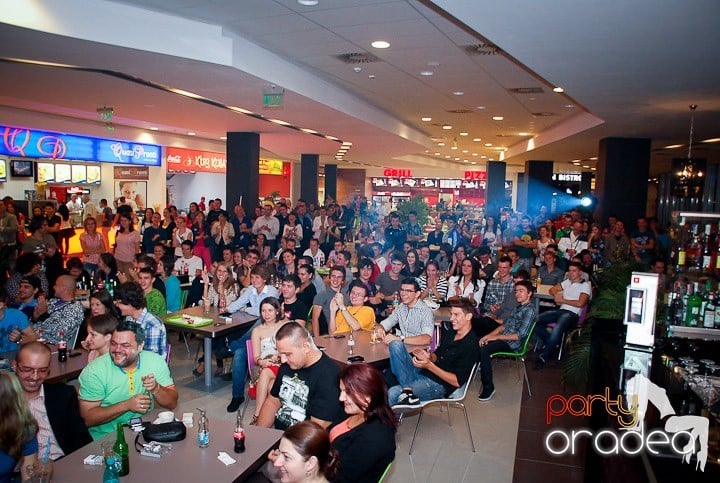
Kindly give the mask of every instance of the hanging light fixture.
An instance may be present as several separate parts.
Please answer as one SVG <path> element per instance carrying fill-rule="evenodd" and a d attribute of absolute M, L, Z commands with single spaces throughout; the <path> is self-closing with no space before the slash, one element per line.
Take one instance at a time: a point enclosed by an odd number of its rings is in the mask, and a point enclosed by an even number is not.
<path fill-rule="evenodd" d="M 694 104 L 689 106 L 691 115 L 687 158 L 673 159 L 673 172 L 675 179 L 673 191 L 676 196 L 688 197 L 698 197 L 702 196 L 706 164 L 706 160 L 702 159 L 693 159 L 692 152 L 694 128 L 694 115 L 698 106 Z"/>

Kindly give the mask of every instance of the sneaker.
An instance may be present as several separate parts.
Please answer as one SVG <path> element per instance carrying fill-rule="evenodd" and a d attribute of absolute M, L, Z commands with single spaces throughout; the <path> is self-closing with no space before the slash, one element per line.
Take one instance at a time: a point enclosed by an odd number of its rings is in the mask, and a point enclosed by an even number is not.
<path fill-rule="evenodd" d="M 243 403 L 245 399 L 243 395 L 239 397 L 233 397 L 230 403 L 226 408 L 227 412 L 232 413 L 237 411 L 242 403 Z"/>
<path fill-rule="evenodd" d="M 494 387 L 495 386 L 486 386 L 488 387 L 483 387 L 483 389 L 478 398 L 478 401 L 485 402 L 491 400 L 494 395 L 496 391 Z"/>
<path fill-rule="evenodd" d="M 542 356 L 538 356 L 535 363 L 534 368 L 535 370 L 539 370 L 544 368 L 547 363 L 543 357 Z"/>
<path fill-rule="evenodd" d="M 404 389 L 402 393 L 399 396 L 396 405 L 417 405 L 420 403 L 420 399 L 415 395 L 411 389 Z"/>

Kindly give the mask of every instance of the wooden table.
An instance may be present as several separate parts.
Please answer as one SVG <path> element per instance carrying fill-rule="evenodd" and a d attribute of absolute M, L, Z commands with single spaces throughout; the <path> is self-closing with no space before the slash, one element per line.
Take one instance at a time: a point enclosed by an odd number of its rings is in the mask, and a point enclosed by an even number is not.
<path fill-rule="evenodd" d="M 88 351 L 81 349 L 70 351 L 69 349 L 67 361 L 62 363 L 58 362 L 57 351 L 55 346 L 48 344 L 52 352 L 51 356 L 50 371 L 48 376 L 44 382 L 54 383 L 77 378 L 82 371 L 88 364 Z M 78 353 L 78 356 L 70 357 L 73 353 Z"/>
<path fill-rule="evenodd" d="M 159 459 L 140 455 L 134 448 L 135 433 L 125 428 L 125 438 L 130 448 L 129 455 L 130 475 L 121 478 L 121 482 L 137 482 L 160 481 L 191 482 L 209 481 L 216 482 L 241 482 L 250 477 L 267 459 L 268 452 L 277 446 L 282 435 L 282 431 L 254 426 L 246 426 L 246 451 L 240 455 L 233 452 L 233 423 L 210 419 L 209 423 L 210 435 L 210 445 L 206 448 L 201 448 L 196 445 L 197 421 L 196 415 L 194 427 L 187 429 L 187 436 L 183 441 L 173 442 L 171 451 Z M 116 439 L 113 433 L 103 438 L 91 443 L 62 459 L 54 462 L 53 481 L 57 483 L 89 481 L 87 482 L 101 481 L 104 468 L 100 466 L 88 466 L 83 464 L 84 458 L 91 454 L 101 455 L 101 443 L 112 445 Z M 221 450 L 236 460 L 236 463 L 226 466 L 216 458 Z"/>
<path fill-rule="evenodd" d="M 231 316 L 232 320 L 229 324 L 226 322 L 225 318 L 219 317 L 219 310 L 215 307 L 211 307 L 209 312 L 205 314 L 204 307 L 200 306 L 186 308 L 163 317 L 163 321 L 170 317 L 180 314 L 184 314 L 199 317 L 209 318 L 213 319 L 213 324 L 201 327 L 195 327 L 191 325 L 178 325 L 170 323 L 166 323 L 166 327 L 181 331 L 188 332 L 198 335 L 204 339 L 204 363 L 205 367 L 204 376 L 204 383 L 206 391 L 211 391 L 213 387 L 212 374 L 212 339 L 222 337 L 247 327 L 248 329 L 259 317 L 242 312 L 236 312 Z"/>
<path fill-rule="evenodd" d="M 535 305 L 536 312 L 539 314 L 540 302 L 543 301 L 548 301 L 554 303 L 554 297 L 548 292 L 554 285 L 546 285 L 542 284 L 536 287 L 536 291 L 533 296 L 533 301 Z"/>
<path fill-rule="evenodd" d="M 381 365 L 386 364 L 389 360 L 389 350 L 388 345 L 383 342 L 371 344 L 371 334 L 369 331 L 359 330 L 353 332 L 355 343 L 352 356 L 362 356 L 365 363 L 377 365 Z M 343 365 L 348 363 L 347 358 L 351 357 L 347 343 L 349 335 L 349 332 L 336 335 L 328 335 L 320 336 L 312 338 L 316 345 L 320 348 L 333 360 Z M 421 347 L 427 347 L 427 345 L 421 346 L 405 344 L 409 351 Z"/>

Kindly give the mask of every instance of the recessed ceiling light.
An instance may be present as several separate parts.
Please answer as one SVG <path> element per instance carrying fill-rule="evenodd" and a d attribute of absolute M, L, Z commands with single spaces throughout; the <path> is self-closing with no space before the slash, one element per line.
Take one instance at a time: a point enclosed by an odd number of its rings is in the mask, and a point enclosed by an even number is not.
<path fill-rule="evenodd" d="M 476 152 L 472 153 L 472 156 L 478 156 L 478 153 L 474 153 Z"/>
<path fill-rule="evenodd" d="M 477 163 L 474 161 L 472 161 L 471 164 L 474 165 Z"/>
<path fill-rule="evenodd" d="M 426 122 L 428 122 L 432 120 L 432 118 L 430 117 L 423 117 L 422 116 L 421 121 Z"/>
<path fill-rule="evenodd" d="M 490 147 L 494 144 L 490 143 L 485 143 L 486 148 L 487 147 Z"/>
<path fill-rule="evenodd" d="M 481 140 L 481 138 L 477 137 L 479 138 L 473 138 L 473 141 L 476 142 L 480 142 Z"/>
<path fill-rule="evenodd" d="M 519 132 L 518 135 L 521 136 L 530 136 L 531 134 L 527 132 Z"/>
<path fill-rule="evenodd" d="M 227 140 L 227 137 L 226 136 L 222 136 L 221 135 L 220 140 Z"/>
<path fill-rule="evenodd" d="M 306 128 L 301 128 L 301 132 L 302 131 L 309 134 L 317 134 L 318 132 L 314 130 Z"/>
<path fill-rule="evenodd" d="M 597 160 L 598 158 L 596 155 L 595 157 L 591 157 L 588 159 L 593 160 Z M 720 141 L 720 138 L 718 138 L 719 139 Z"/>
<path fill-rule="evenodd" d="M 455 91 L 454 90 L 453 95 L 457 96 L 461 96 L 465 94 L 464 93 L 463 91 Z"/>
<path fill-rule="evenodd" d="M 149 129 L 153 131 L 157 131 L 160 129 L 157 127 L 150 127 Z"/>
<path fill-rule="evenodd" d="M 291 124 L 287 122 L 282 120 L 276 119 L 268 119 L 269 121 L 274 123 L 277 124 L 285 126 L 289 125 Z"/>
<path fill-rule="evenodd" d="M 486 108 L 486 106 L 477 106 L 477 109 L 481 110 L 485 110 Z"/>
<path fill-rule="evenodd" d="M 588 165 L 583 165 L 582 167 L 587 169 L 591 167 Z"/>
<path fill-rule="evenodd" d="M 195 132 L 189 131 L 191 132 L 186 133 L 191 136 L 195 136 L 196 134 Z"/>
<path fill-rule="evenodd" d="M 564 105 L 565 108 L 570 109 L 576 107 L 572 104 L 568 104 Z"/>
<path fill-rule="evenodd" d="M 468 133 L 466 132 L 460 132 L 459 135 L 462 136 L 468 136 Z"/>
<path fill-rule="evenodd" d="M 445 146 L 445 143 L 444 142 L 440 142 L 437 144 L 440 148 L 441 147 Z"/>
<path fill-rule="evenodd" d="M 373 74 L 371 74 L 367 76 L 369 77 L 367 78 L 371 79 L 375 79 L 377 77 Z"/>
<path fill-rule="evenodd" d="M 463 152 L 461 153 L 467 153 L 470 151 L 466 149 L 461 151 Z"/>
<path fill-rule="evenodd" d="M 668 145 L 663 148 L 664 149 L 674 149 L 679 148 L 683 146 L 682 144 L 675 144 L 671 145 Z"/>
<path fill-rule="evenodd" d="M 378 49 L 386 49 L 390 47 L 390 43 L 388 41 L 382 40 L 376 40 L 371 43 L 371 46 Z"/>
<path fill-rule="evenodd" d="M 452 126 L 447 124 L 444 124 L 442 127 L 442 129 L 447 130 L 451 130 L 452 128 Z"/>
<path fill-rule="evenodd" d="M 482 154 L 481 159 L 487 159 L 487 156 L 483 155 Z"/>
<path fill-rule="evenodd" d="M 426 64 L 429 66 L 436 67 L 440 65 L 440 63 L 436 61 L 430 61 Z"/>
<path fill-rule="evenodd" d="M 297 3 L 304 6 L 314 6 L 318 5 L 319 1 L 320 0 L 297 0 Z"/>
<path fill-rule="evenodd" d="M 425 71 L 421 71 L 420 74 L 422 76 L 431 76 L 435 73 L 433 71 L 427 70 L 423 70 Z"/>
<path fill-rule="evenodd" d="M 457 150 L 458 148 L 457 146 L 453 146 L 452 145 L 451 150 Z"/>
<path fill-rule="evenodd" d="M 495 121 L 500 121 L 504 120 L 504 117 L 502 116 L 494 116 L 491 118 Z"/>
<path fill-rule="evenodd" d="M 448 155 L 446 155 L 445 158 L 448 159 L 451 157 Z"/>
<path fill-rule="evenodd" d="M 594 167 L 593 167 L 589 169 L 591 169 L 591 171 L 595 171 L 598 169 Z"/>
<path fill-rule="evenodd" d="M 720 142 L 720 138 L 710 138 L 700 141 L 703 143 L 711 143 Z"/>
<path fill-rule="evenodd" d="M 564 89 L 563 88 L 558 86 L 558 87 L 553 88 L 553 92 L 559 93 L 563 93 L 564 91 Z"/>
<path fill-rule="evenodd" d="M 358 66 L 354 66 L 356 67 L 353 67 L 353 71 L 357 73 L 361 72 L 362 70 L 362 68 Z"/>
<path fill-rule="evenodd" d="M 467 163 L 470 162 L 466 159 L 463 160 L 464 163 Z"/>
<path fill-rule="evenodd" d="M 438 152 L 433 153 L 436 155 L 434 156 L 439 156 L 442 154 Z"/>
<path fill-rule="evenodd" d="M 352 146 L 353 144 L 352 142 L 346 141 L 344 142 L 342 142 L 342 146 Z"/>
<path fill-rule="evenodd" d="M 459 157 L 455 157 L 454 159 L 455 161 L 459 161 L 461 159 Z"/>
<path fill-rule="evenodd" d="M 426 148 L 425 153 L 429 153 L 429 149 L 428 151 Z"/>

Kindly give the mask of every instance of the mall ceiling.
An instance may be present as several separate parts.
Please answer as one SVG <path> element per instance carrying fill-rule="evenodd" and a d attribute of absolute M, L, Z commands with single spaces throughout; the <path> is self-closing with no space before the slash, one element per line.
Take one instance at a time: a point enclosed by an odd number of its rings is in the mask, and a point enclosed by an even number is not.
<path fill-rule="evenodd" d="M 599 139 L 610 136 L 653 138 L 653 172 L 668 170 L 671 157 L 686 157 L 691 104 L 696 104 L 693 156 L 717 160 L 720 144 L 699 141 L 720 137 L 720 4 L 713 0 L 647 0 L 598 2 L 511 0 L 499 2 L 472 0 L 319 0 L 315 6 L 301 5 L 298 0 L 96 0 L 0 0 L 4 23 L 0 23 L 0 109 L 69 117 L 97 124 L 97 107 L 114 106 L 116 124 L 204 138 L 219 144 L 227 131 L 260 131 L 262 149 L 277 156 L 298 161 L 301 153 L 319 153 L 322 163 L 336 163 L 341 167 L 385 166 L 458 168 L 483 167 L 488 159 L 503 159 L 519 167 L 528 159 L 554 160 L 558 171 L 594 170 Z M 263 93 L 273 85 L 285 90 L 282 109 L 264 109 Z M 353 144 L 340 161 L 336 157 L 342 140 Z M 151 34 L 136 35 L 136 24 L 152 25 Z M 381 39 L 391 43 L 385 50 L 372 47 L 370 42 Z M 339 139 L 333 139 L 287 127 L 283 123 Z M 192 96 L 168 92 L 167 88 L 182 89 Z M 255 113 L 251 117 L 227 106 Z M 62 67 L 27 62 L 60 63 Z"/>

